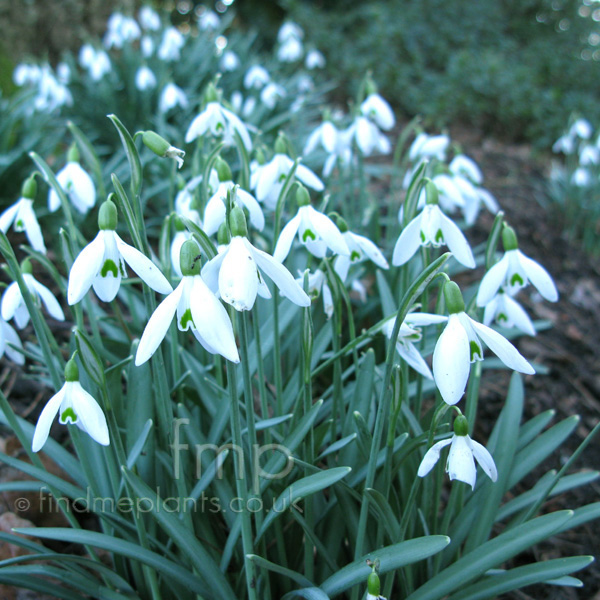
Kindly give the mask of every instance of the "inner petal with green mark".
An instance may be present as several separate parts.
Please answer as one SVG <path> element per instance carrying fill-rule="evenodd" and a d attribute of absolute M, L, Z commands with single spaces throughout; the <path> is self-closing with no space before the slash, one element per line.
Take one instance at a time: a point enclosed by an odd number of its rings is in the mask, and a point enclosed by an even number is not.
<path fill-rule="evenodd" d="M 178 323 L 178 326 L 181 331 L 186 331 L 190 326 L 195 328 L 195 326 L 191 312 L 189 307 L 184 313 Z"/>
<path fill-rule="evenodd" d="M 499 312 L 496 318 L 497 322 L 501 323 L 505 323 L 508 322 L 508 317 L 505 313 L 501 312 Z"/>
<path fill-rule="evenodd" d="M 439 244 L 445 243 L 444 242 L 444 236 L 441 229 L 438 229 L 435 236 L 435 242 Z"/>
<path fill-rule="evenodd" d="M 303 242 L 307 242 L 309 238 L 313 241 L 317 240 L 316 239 L 316 234 L 309 229 L 305 229 L 305 230 L 302 235 L 302 240 Z"/>
<path fill-rule="evenodd" d="M 354 250 L 353 250 L 350 256 L 351 262 L 357 261 L 360 260 L 361 256 L 361 255 L 358 251 Z"/>
<path fill-rule="evenodd" d="M 15 229 L 18 231 L 22 231 L 24 228 L 24 224 L 22 220 L 23 219 L 17 219 L 15 223 Z"/>
<path fill-rule="evenodd" d="M 78 418 L 72 407 L 67 407 L 61 414 L 59 420 L 61 424 L 65 424 L 70 423 L 75 424 L 78 420 Z"/>
<path fill-rule="evenodd" d="M 520 274 L 518 273 L 514 273 L 510 279 L 510 285 L 513 286 L 524 286 L 524 281 Z"/>
<path fill-rule="evenodd" d="M 106 277 L 110 272 L 116 278 L 118 277 L 119 273 L 118 267 L 112 259 L 105 260 L 100 273 L 101 277 Z"/>
<path fill-rule="evenodd" d="M 287 179 L 287 175 L 286 173 L 282 173 L 279 177 L 278 180 L 280 183 L 285 181 L 286 177 Z"/>
<path fill-rule="evenodd" d="M 476 340 L 470 340 L 470 362 L 473 362 L 477 360 L 483 360 L 483 351 L 481 346 Z"/>

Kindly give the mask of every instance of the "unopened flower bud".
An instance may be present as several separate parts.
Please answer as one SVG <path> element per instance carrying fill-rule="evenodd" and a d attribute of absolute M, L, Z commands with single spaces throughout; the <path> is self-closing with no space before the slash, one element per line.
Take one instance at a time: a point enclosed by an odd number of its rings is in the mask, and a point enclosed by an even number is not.
<path fill-rule="evenodd" d="M 25 258 L 21 263 L 20 267 L 23 274 L 27 274 L 31 275 L 33 271 L 31 263 L 31 261 L 29 258 Z"/>
<path fill-rule="evenodd" d="M 37 183 L 35 179 L 35 175 L 33 174 L 25 180 L 22 186 L 21 192 L 21 196 L 27 199 L 34 200 L 36 196 L 37 192 Z"/>
<path fill-rule="evenodd" d="M 445 283 L 443 291 L 448 311 L 451 314 L 460 313 L 465 311 L 465 305 L 461 291 L 458 285 L 454 281 L 449 281 Z"/>
<path fill-rule="evenodd" d="M 255 157 L 258 164 L 261 165 L 265 164 L 266 160 L 263 150 L 261 148 L 257 148 L 255 153 Z"/>
<path fill-rule="evenodd" d="M 187 229 L 186 228 L 182 220 L 179 215 L 173 213 L 171 217 L 174 227 L 177 232 L 185 231 Z"/>
<path fill-rule="evenodd" d="M 345 219 L 339 215 L 335 214 L 336 220 L 336 224 L 338 228 L 341 233 L 346 233 L 349 229 L 347 223 Z"/>
<path fill-rule="evenodd" d="M 98 226 L 100 230 L 109 230 L 113 231 L 116 230 L 118 219 L 117 208 L 113 201 L 109 197 L 100 207 L 98 215 Z"/>
<path fill-rule="evenodd" d="M 195 241 L 190 239 L 190 240 L 185 241 L 181 248 L 180 255 L 180 268 L 183 276 L 192 276 L 199 275 L 201 270 L 201 252 L 199 246 Z"/>
<path fill-rule="evenodd" d="M 518 249 L 518 243 L 516 233 L 514 229 L 508 225 L 504 225 L 502 233 L 503 246 L 505 251 L 509 251 Z"/>
<path fill-rule="evenodd" d="M 185 155 L 185 151 L 174 147 L 160 135 L 153 131 L 145 131 L 142 136 L 142 141 L 152 152 L 161 157 L 171 158 L 177 161 L 179 169 L 183 164 L 183 158 Z"/>

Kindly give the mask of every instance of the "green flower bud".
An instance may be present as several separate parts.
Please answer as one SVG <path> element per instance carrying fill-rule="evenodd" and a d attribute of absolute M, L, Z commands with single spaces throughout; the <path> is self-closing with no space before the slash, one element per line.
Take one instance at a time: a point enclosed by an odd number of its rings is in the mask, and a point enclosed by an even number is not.
<path fill-rule="evenodd" d="M 214 82 L 210 82 L 207 86 L 205 93 L 205 103 L 216 102 L 219 100 L 219 93 L 217 88 Z"/>
<path fill-rule="evenodd" d="M 160 135 L 153 131 L 145 131 L 142 135 L 142 140 L 145 146 L 147 147 L 158 156 L 164 158 L 172 158 L 176 160 L 180 169 L 183 164 L 183 159 L 185 155 L 184 151 L 174 147 Z"/>
<path fill-rule="evenodd" d="M 454 433 L 458 436 L 468 436 L 469 426 L 467 418 L 461 414 L 455 418 L 453 426 L 454 428 Z"/>
<path fill-rule="evenodd" d="M 192 276 L 199 275 L 201 270 L 201 252 L 199 246 L 193 239 L 188 240 L 182 245 L 180 255 L 180 267 L 183 276 Z"/>
<path fill-rule="evenodd" d="M 229 220 L 229 226 L 232 236 L 235 237 L 240 236 L 247 237 L 248 232 L 247 228 L 246 219 L 243 209 L 236 203 L 232 209 L 230 213 Z"/>
<path fill-rule="evenodd" d="M 80 154 L 77 146 L 74 142 L 70 147 L 67 156 L 67 161 L 70 162 L 75 162 L 79 163 L 80 161 Z"/>
<path fill-rule="evenodd" d="M 438 190 L 435 184 L 430 179 L 426 179 L 425 187 L 426 195 L 426 203 L 432 205 L 437 205 L 439 202 L 439 195 Z"/>
<path fill-rule="evenodd" d="M 367 97 L 378 92 L 377 86 L 373 80 L 371 76 L 370 72 L 366 75 L 365 86 L 364 88 L 366 97 Z"/>
<path fill-rule="evenodd" d="M 378 575 L 374 570 L 369 575 L 367 581 L 367 589 L 368 593 L 378 598 L 380 594 L 380 579 Z"/>
<path fill-rule="evenodd" d="M 265 164 L 266 160 L 263 150 L 261 148 L 257 148 L 255 152 L 255 158 L 258 164 L 261 165 Z"/>
<path fill-rule="evenodd" d="M 217 233 L 217 241 L 219 245 L 227 245 L 231 242 L 231 237 L 229 229 L 225 221 L 220 226 Z"/>
<path fill-rule="evenodd" d="M 459 287 L 454 281 L 449 281 L 445 283 L 443 291 L 446 304 L 449 313 L 452 314 L 463 312 L 465 311 L 465 304 Z"/>
<path fill-rule="evenodd" d="M 116 229 L 118 220 L 117 208 L 113 201 L 109 197 L 100 207 L 98 215 L 98 226 L 100 230 L 110 230 L 114 231 Z"/>
<path fill-rule="evenodd" d="M 75 353 L 72 358 L 67 362 L 65 367 L 64 374 L 66 382 L 74 382 L 79 381 L 79 372 L 78 367 L 75 360 Z"/>
<path fill-rule="evenodd" d="M 187 230 L 180 216 L 175 213 L 173 213 L 171 217 L 174 225 L 174 227 L 177 232 L 183 231 Z"/>
<path fill-rule="evenodd" d="M 310 205 L 310 196 L 306 188 L 302 184 L 298 183 L 296 193 L 296 200 L 298 207 L 306 206 Z"/>
<path fill-rule="evenodd" d="M 508 251 L 518 249 L 518 243 L 516 234 L 515 230 L 511 227 L 505 224 L 503 228 L 502 235 L 503 246 L 505 251 Z"/>
<path fill-rule="evenodd" d="M 21 192 L 21 196 L 27 199 L 34 200 L 36 196 L 37 192 L 37 183 L 35 179 L 35 174 L 33 174 L 25 180 L 22 186 Z"/>
<path fill-rule="evenodd" d="M 227 162 L 219 156 L 218 156 L 215 162 L 214 167 L 217 172 L 218 176 L 220 182 L 232 181 L 232 173 L 230 168 Z"/>

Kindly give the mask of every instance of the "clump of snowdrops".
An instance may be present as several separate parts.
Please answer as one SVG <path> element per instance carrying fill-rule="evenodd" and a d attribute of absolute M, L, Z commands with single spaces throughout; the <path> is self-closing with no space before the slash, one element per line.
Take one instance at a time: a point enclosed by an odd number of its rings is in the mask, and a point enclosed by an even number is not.
<path fill-rule="evenodd" d="M 23 183 L 20 197 L 0 215 L 0 248 L 12 280 L 0 300 L 2 349 L 15 368 L 28 370 L 49 392 L 35 424 L 20 418 L 1 393 L 2 419 L 22 443 L 24 457 L 0 456 L 27 476 L 3 489 L 36 496 L 42 507 L 59 515 L 63 526 L 20 528 L 0 538 L 22 549 L 17 557 L 0 563 L 0 582 L 64 598 L 157 599 L 360 598 L 485 599 L 530 584 L 581 585 L 571 574 L 590 564 L 591 556 L 576 556 L 512 566 L 512 558 L 541 541 L 600 516 L 599 503 L 547 514 L 546 499 L 597 479 L 597 472 L 571 470 L 595 430 L 559 471 L 549 470 L 531 487 L 526 478 L 577 427 L 577 415 L 552 425 L 554 410 L 523 422 L 526 376 L 543 377 L 545 368 L 519 353 L 514 344 L 520 335 L 533 335 L 544 325 L 531 321 L 517 298 L 535 288 L 547 302 L 559 299 L 555 283 L 538 261 L 519 250 L 518 234 L 484 185 L 480 168 L 444 135 L 430 135 L 411 124 L 394 140 L 395 116 L 368 75 L 349 115 L 329 110 L 316 128 L 295 109 L 307 135 L 261 136 L 225 98 L 217 77 L 191 99 L 195 113 L 172 140 L 148 125 L 137 132 L 113 113 L 107 121 L 124 157 L 111 173 L 85 131 L 71 124 L 72 141 L 64 166 L 55 173 L 41 155 L 31 154 L 36 169 Z M 478 422 L 479 384 L 492 368 L 513 370 L 504 405 L 487 441 Z M 300 60 L 304 33 L 289 22 L 280 33 L 280 61 Z M 486 245 L 471 249 L 468 230 L 483 208 L 496 214 Z M 167 182 L 159 195 L 146 190 L 146 180 L 160 172 Z M 389 198 L 375 197 L 373 182 L 392 178 Z M 389 171 L 369 162 L 372 154 L 391 154 Z M 461 285 L 463 271 L 477 269 L 476 285 Z M 63 553 L 48 549 L 45 540 L 68 543 Z M 46 213 L 61 210 L 62 227 L 50 230 L 57 220 Z M 136 30 L 120 22 L 113 35 Z M 40 451 L 58 466 L 50 470 Z"/>

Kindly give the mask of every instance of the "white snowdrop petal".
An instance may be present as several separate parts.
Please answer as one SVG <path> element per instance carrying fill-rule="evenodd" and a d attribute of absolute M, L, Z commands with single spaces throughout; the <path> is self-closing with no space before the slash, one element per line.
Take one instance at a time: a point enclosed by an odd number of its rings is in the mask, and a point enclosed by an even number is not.
<path fill-rule="evenodd" d="M 488 270 L 481 281 L 476 300 L 477 305 L 481 307 L 487 305 L 497 293 L 499 289 L 503 284 L 507 275 L 509 264 L 509 257 L 506 255 L 497 263 Z"/>
<path fill-rule="evenodd" d="M 67 294 L 67 300 L 69 305 L 73 305 L 79 302 L 89 290 L 100 269 L 104 259 L 104 232 L 100 231 L 94 240 L 87 245 L 79 254 L 73 263 L 69 275 Z"/>
<path fill-rule="evenodd" d="M 219 272 L 223 261 L 226 255 L 226 252 L 221 252 L 214 257 L 203 266 L 200 274 L 212 293 L 218 296 L 219 292 Z"/>
<path fill-rule="evenodd" d="M 252 309 L 256 300 L 258 284 L 258 275 L 256 263 L 241 237 L 233 237 L 221 264 L 218 279 L 219 292 L 222 299 L 239 311 Z"/>
<path fill-rule="evenodd" d="M 470 484 L 473 490 L 476 480 L 476 468 L 473 454 L 467 441 L 467 436 L 462 436 L 454 435 L 448 458 L 447 467 L 450 480 L 458 480 Z"/>
<path fill-rule="evenodd" d="M 409 261 L 421 245 L 421 239 L 420 237 L 422 213 L 414 218 L 402 231 L 394 247 L 392 258 L 392 265 L 397 266 L 402 265 Z"/>
<path fill-rule="evenodd" d="M 48 312 L 53 318 L 60 321 L 64 321 L 65 318 L 64 313 L 58 301 L 51 291 L 45 286 L 32 278 L 34 288 Z"/>
<path fill-rule="evenodd" d="M 399 341 L 396 345 L 396 349 L 398 353 L 413 369 L 426 378 L 433 380 L 433 376 L 429 367 L 421 354 L 412 343 L 408 342 L 403 344 Z"/>
<path fill-rule="evenodd" d="M 532 322 L 528 315 L 521 305 L 507 294 L 506 293 L 504 298 L 505 302 L 505 307 L 508 319 L 514 324 L 514 326 L 528 335 L 535 336 L 536 332 Z M 489 323 L 484 322 L 485 325 L 489 325 Z"/>
<path fill-rule="evenodd" d="M 15 350 L 8 345 L 9 344 L 22 349 L 22 344 L 18 335 L 14 329 L 9 324 L 2 320 L 0 324 L 2 331 L 4 349 L 3 350 L 11 360 L 17 364 L 22 365 L 25 363 L 25 358 L 19 351 Z"/>
<path fill-rule="evenodd" d="M 59 410 L 61 404 L 66 392 L 65 386 L 63 386 L 48 402 L 42 411 L 38 419 L 35 429 L 32 441 L 32 451 L 37 452 L 41 449 L 47 440 L 52 424 Z"/>
<path fill-rule="evenodd" d="M 350 251 L 340 231 L 330 218 L 314 209 L 312 206 L 302 207 L 307 209 L 306 214 L 308 219 L 318 235 L 335 253 L 343 255 L 349 255 Z"/>
<path fill-rule="evenodd" d="M 455 313 L 448 318 L 448 323 L 437 342 L 433 354 L 433 372 L 435 382 L 443 399 L 447 404 L 454 405 L 459 401 L 464 393 L 470 372 L 470 356 L 469 339 L 467 333 L 461 324 Z"/>
<path fill-rule="evenodd" d="M 464 235 L 455 223 L 441 212 L 439 208 L 440 225 L 447 246 L 454 256 L 460 263 L 469 268 L 475 268 L 476 264 L 472 251 Z"/>
<path fill-rule="evenodd" d="M 540 264 L 524 255 L 521 251 L 517 250 L 519 261 L 528 278 L 544 298 L 555 303 L 558 299 L 558 292 L 551 276 Z"/>
<path fill-rule="evenodd" d="M 281 232 L 274 251 L 273 256 L 278 262 L 283 262 L 288 255 L 292 245 L 295 236 L 301 223 L 301 215 L 299 213 L 287 223 Z"/>
<path fill-rule="evenodd" d="M 420 477 L 426 476 L 432 469 L 438 461 L 440 456 L 441 450 L 452 443 L 452 438 L 440 441 L 434 444 L 425 454 L 418 469 L 417 475 Z"/>
<path fill-rule="evenodd" d="M 510 342 L 499 333 L 492 329 L 471 319 L 470 320 L 481 340 L 496 354 L 505 365 L 512 369 L 525 374 L 534 374 L 535 370 Z"/>
<path fill-rule="evenodd" d="M 474 440 L 470 439 L 471 449 L 474 457 L 487 475 L 489 476 L 491 480 L 495 482 L 498 477 L 497 469 L 493 458 L 487 449 L 482 445 Z"/>
<path fill-rule="evenodd" d="M 71 393 L 71 398 L 73 405 L 73 409 L 78 418 L 82 429 L 93 439 L 100 444 L 106 446 L 110 443 L 107 424 L 105 416 L 101 408 L 95 399 L 81 386 L 79 382 L 72 382 L 73 386 Z"/>
<path fill-rule="evenodd" d="M 221 224 L 225 221 L 226 215 L 226 209 L 221 192 L 218 192 L 210 198 L 206 205 L 203 220 L 203 227 L 206 234 L 210 236 L 217 232 Z"/>
<path fill-rule="evenodd" d="M 308 187 L 318 192 L 323 191 L 324 189 L 324 184 L 315 173 L 302 164 L 299 164 L 296 169 L 295 175 L 297 179 L 298 179 Z"/>
<path fill-rule="evenodd" d="M 34 212 L 31 204 L 25 207 L 21 212 L 26 235 L 31 247 L 35 250 L 44 254 L 46 253 L 46 249 L 43 238 L 42 232 Z"/>
<path fill-rule="evenodd" d="M 0 230 L 6 233 L 15 219 L 20 207 L 21 200 L 5 210 L 0 216 Z"/>
<path fill-rule="evenodd" d="M 0 312 L 2 317 L 6 321 L 12 319 L 23 300 L 17 282 L 12 282 L 6 289 L 2 297 Z"/>

